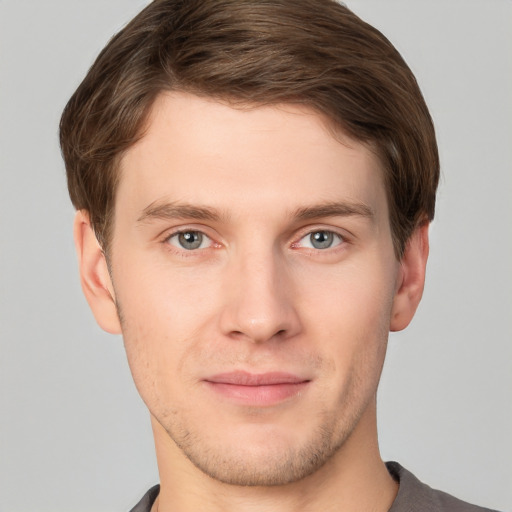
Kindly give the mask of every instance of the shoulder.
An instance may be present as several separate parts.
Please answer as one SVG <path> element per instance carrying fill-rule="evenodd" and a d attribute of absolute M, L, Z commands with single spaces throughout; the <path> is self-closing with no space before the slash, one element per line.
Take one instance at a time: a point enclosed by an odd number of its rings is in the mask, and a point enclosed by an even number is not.
<path fill-rule="evenodd" d="M 159 485 L 155 485 L 147 491 L 147 492 L 142 498 L 137 505 L 130 510 L 130 512 L 150 512 L 151 508 L 157 497 L 159 493 L 160 487 Z"/>
<path fill-rule="evenodd" d="M 386 465 L 389 472 L 399 484 L 399 490 L 396 498 L 389 512 L 498 512 L 492 510 L 467 503 L 439 490 L 433 489 L 427 485 L 422 483 L 411 473 L 396 462 L 387 462 Z M 150 512 L 152 506 L 159 492 L 160 486 L 156 485 L 145 494 L 140 501 L 130 512 Z"/>
<path fill-rule="evenodd" d="M 395 462 L 387 462 L 386 465 L 390 473 L 399 484 L 399 490 L 396 498 L 389 512 L 496 512 L 489 509 L 470 504 L 460 500 L 442 491 L 436 490 L 421 482 L 411 473 Z"/>

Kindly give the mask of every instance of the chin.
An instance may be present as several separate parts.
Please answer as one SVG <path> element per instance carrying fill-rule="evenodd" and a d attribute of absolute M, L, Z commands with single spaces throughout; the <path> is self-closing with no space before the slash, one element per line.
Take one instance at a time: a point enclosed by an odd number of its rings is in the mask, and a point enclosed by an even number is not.
<path fill-rule="evenodd" d="M 210 453 L 207 458 L 203 452 L 199 458 L 196 453 L 185 452 L 185 454 L 196 467 L 211 478 L 226 484 L 240 486 L 280 486 L 299 481 L 313 473 L 321 467 L 328 458 L 325 453 L 312 452 L 306 453 L 299 451 L 295 452 L 291 450 L 285 452 L 281 449 L 277 454 L 272 448 L 257 454 L 252 453 L 248 454 L 242 451 L 237 453 Z"/>
<path fill-rule="evenodd" d="M 280 486 L 297 482 L 314 473 L 332 458 L 348 437 L 350 432 L 345 432 L 341 429 L 319 427 L 308 435 L 300 431 L 253 424 L 248 431 L 238 432 L 231 430 L 227 435 L 221 435 L 204 437 L 187 432 L 185 436 L 176 436 L 167 431 L 182 452 L 195 467 L 210 477 L 225 484 L 240 486 Z"/>

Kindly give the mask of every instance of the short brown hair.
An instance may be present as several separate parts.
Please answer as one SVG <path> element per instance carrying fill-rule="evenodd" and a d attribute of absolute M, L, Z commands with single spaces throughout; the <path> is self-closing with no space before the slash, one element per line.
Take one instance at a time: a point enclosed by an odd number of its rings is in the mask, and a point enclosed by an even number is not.
<path fill-rule="evenodd" d="M 390 212 L 390 221 L 396 256 L 401 257 L 408 238 L 417 225 L 433 218 L 439 171 L 439 161 L 433 123 L 414 76 L 396 49 L 381 33 L 334 0 L 154 0 L 107 44 L 66 106 L 60 124 L 60 137 L 71 199 L 76 208 L 87 210 L 98 239 L 106 252 L 110 241 L 119 162 L 123 152 L 142 136 L 145 122 L 156 96 L 164 90 L 176 90 L 252 105 L 286 103 L 302 103 L 325 115 L 338 129 L 373 148 L 382 163 Z"/>

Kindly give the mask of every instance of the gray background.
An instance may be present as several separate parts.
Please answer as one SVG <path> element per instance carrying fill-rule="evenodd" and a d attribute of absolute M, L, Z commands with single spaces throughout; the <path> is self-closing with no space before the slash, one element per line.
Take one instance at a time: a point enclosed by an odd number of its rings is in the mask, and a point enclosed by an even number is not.
<path fill-rule="evenodd" d="M 57 124 L 63 106 L 108 38 L 147 3 L 142 0 L 0 0 L 0 511 L 126 511 L 158 477 L 147 413 L 131 382 L 120 338 L 104 334 L 96 325 L 79 288 L 71 231 L 73 214 L 67 195 L 57 140 Z M 397 459 L 424 480 L 470 501 L 512 511 L 512 342 L 512 232 L 511 228 L 512 156 L 512 2 L 508 0 L 348 1 L 349 6 L 388 36 L 405 56 L 420 82 L 437 126 L 443 169 L 437 216 L 431 232 L 432 246 L 424 300 L 412 325 L 405 332 L 392 336 L 380 393 L 380 440 L 384 459 Z"/>

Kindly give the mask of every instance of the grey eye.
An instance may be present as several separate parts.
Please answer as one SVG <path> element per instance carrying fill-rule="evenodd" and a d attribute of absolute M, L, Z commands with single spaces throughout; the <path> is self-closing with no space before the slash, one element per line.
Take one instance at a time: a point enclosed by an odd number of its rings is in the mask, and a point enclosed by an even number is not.
<path fill-rule="evenodd" d="M 179 250 L 192 251 L 206 249 L 211 247 L 214 245 L 212 239 L 202 232 L 192 229 L 188 230 L 184 229 L 183 231 L 178 231 L 171 235 L 166 239 L 166 243 L 173 246 Z"/>
<path fill-rule="evenodd" d="M 303 237 L 301 239 L 297 245 L 304 248 L 320 250 L 331 249 L 345 243 L 343 236 L 333 231 L 320 229 L 320 230 L 310 232 Z"/>
<path fill-rule="evenodd" d="M 203 242 L 203 233 L 196 231 L 185 231 L 187 232 L 182 232 L 175 235 L 180 246 L 187 250 L 192 250 L 200 248 Z"/>
<path fill-rule="evenodd" d="M 334 236 L 332 232 L 323 231 L 319 231 L 310 234 L 310 241 L 312 246 L 317 249 L 323 249 L 328 248 L 332 245 Z"/>
<path fill-rule="evenodd" d="M 335 236 L 338 237 L 338 235 L 336 235 L 332 232 L 328 231 L 317 231 L 309 234 L 309 240 L 312 247 L 316 249 L 325 249 L 330 248 L 333 244 L 335 240 Z"/>

